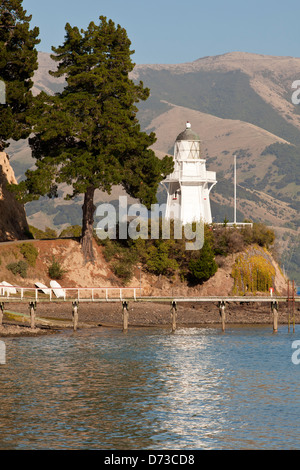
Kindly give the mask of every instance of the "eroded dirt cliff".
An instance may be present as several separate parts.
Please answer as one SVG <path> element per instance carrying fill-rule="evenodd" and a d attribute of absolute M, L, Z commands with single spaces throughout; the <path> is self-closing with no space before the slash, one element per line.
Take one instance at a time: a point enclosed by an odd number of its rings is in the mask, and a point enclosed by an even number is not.
<path fill-rule="evenodd" d="M 15 197 L 7 188 L 7 184 L 17 183 L 13 170 L 9 162 L 9 158 L 5 152 L 0 152 L 0 241 L 5 241 L 22 239 L 26 239 L 29 231 L 25 210 L 23 205 L 18 202 Z"/>

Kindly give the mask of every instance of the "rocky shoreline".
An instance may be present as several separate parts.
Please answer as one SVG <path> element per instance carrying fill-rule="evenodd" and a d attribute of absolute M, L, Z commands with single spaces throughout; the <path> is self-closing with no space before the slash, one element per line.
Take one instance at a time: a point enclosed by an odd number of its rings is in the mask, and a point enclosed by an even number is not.
<path fill-rule="evenodd" d="M 0 326 L 0 337 L 19 336 L 33 336 L 57 333 L 68 328 L 73 328 L 72 307 L 70 303 L 54 303 L 48 304 L 38 303 L 36 311 L 36 329 L 30 329 L 29 309 L 27 304 L 11 303 L 5 305 L 5 312 L 2 326 Z M 78 309 L 79 320 L 78 329 L 86 328 L 105 327 L 122 328 L 123 320 L 121 302 L 107 303 L 80 303 Z M 128 304 L 129 320 L 129 327 L 171 327 L 171 307 L 169 303 L 132 302 Z M 221 326 L 221 320 L 217 303 L 179 303 L 177 309 L 177 327 L 188 327 Z M 226 325 L 260 325 L 273 323 L 273 317 L 269 303 L 260 302 L 253 304 L 233 303 L 226 304 Z M 288 309 L 286 304 L 280 302 L 278 322 L 279 325 L 288 323 Z M 294 311 L 294 315 L 290 315 L 290 322 L 300 323 L 300 307 L 296 303 Z"/>

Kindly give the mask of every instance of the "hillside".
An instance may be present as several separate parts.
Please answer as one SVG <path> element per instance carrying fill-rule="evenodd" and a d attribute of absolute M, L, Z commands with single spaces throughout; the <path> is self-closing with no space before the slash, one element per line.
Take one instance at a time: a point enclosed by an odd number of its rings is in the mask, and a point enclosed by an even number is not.
<path fill-rule="evenodd" d="M 190 63 L 171 65 L 136 65 L 133 74 L 134 79 L 142 80 L 151 90 L 152 99 L 166 100 L 174 104 L 180 105 L 228 119 L 238 119 L 255 124 L 289 141 L 299 142 L 300 116 L 299 110 L 291 102 L 292 90 L 292 83 L 300 73 L 300 58 L 266 56 L 257 54 L 238 52 L 233 52 L 222 55 L 202 58 Z"/>
<path fill-rule="evenodd" d="M 278 249 L 281 254 L 282 263 L 293 278 L 299 278 L 299 261 L 296 257 L 300 247 L 299 233 L 300 109 L 291 102 L 292 82 L 300 76 L 300 59 L 289 57 L 275 57 L 236 52 L 223 55 L 202 58 L 190 63 L 171 65 L 137 65 L 132 74 L 133 80 L 141 80 L 151 89 L 151 97 L 144 103 L 139 103 L 139 118 L 143 129 L 154 131 L 158 137 L 154 147 L 158 156 L 173 154 L 174 141 L 188 119 L 202 139 L 203 154 L 207 160 L 208 169 L 217 172 L 217 185 L 211 190 L 213 219 L 221 223 L 225 217 L 233 219 L 233 155 L 237 154 L 238 186 L 238 219 L 250 218 L 255 221 L 263 221 L 275 228 L 278 239 Z M 82 197 L 72 203 L 62 200 L 66 188 L 61 188 L 60 197 L 55 201 L 42 200 L 25 205 L 29 223 L 43 229 L 48 226 L 61 230 L 67 225 L 80 223 Z M 47 73 L 49 69 L 55 67 L 48 53 L 39 53 L 39 69 L 35 75 L 34 93 L 44 90 L 51 94 L 64 86 L 63 78 L 57 81 Z M 12 143 L 10 148 L 11 162 L 18 180 L 22 179 L 26 170 L 34 164 L 26 142 Z M 96 197 L 96 204 L 110 200 L 116 203 L 121 189 L 115 187 L 111 196 L 98 191 Z M 164 193 L 161 187 L 158 201 L 164 201 Z"/>

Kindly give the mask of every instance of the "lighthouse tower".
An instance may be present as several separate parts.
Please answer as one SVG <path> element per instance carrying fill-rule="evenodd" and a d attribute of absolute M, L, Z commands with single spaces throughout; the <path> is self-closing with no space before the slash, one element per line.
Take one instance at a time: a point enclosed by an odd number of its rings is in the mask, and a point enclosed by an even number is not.
<path fill-rule="evenodd" d="M 168 193 L 165 217 L 168 219 L 179 219 L 183 225 L 197 221 L 202 221 L 207 224 L 212 222 L 211 210 L 209 197 L 212 187 L 217 183 L 216 178 L 216 173 L 211 171 L 206 171 L 206 160 L 201 158 L 201 142 L 199 137 L 196 133 L 192 131 L 190 123 L 187 121 L 185 130 L 179 134 L 175 142 L 174 153 L 174 171 L 163 181 Z"/>

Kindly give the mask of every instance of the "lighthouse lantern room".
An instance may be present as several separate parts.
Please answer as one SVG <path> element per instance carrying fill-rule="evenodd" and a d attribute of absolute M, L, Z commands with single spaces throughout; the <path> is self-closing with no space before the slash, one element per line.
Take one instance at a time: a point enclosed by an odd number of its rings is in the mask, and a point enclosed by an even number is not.
<path fill-rule="evenodd" d="M 216 173 L 211 171 L 206 171 L 206 160 L 201 157 L 201 142 L 199 136 L 192 130 L 189 122 L 187 122 L 185 130 L 179 134 L 175 141 L 174 152 L 174 171 L 163 182 L 167 190 L 167 200 L 165 217 L 168 219 L 179 219 L 183 225 L 201 220 L 205 223 L 211 223 L 212 219 L 209 195 L 212 188 L 216 183 Z"/>

